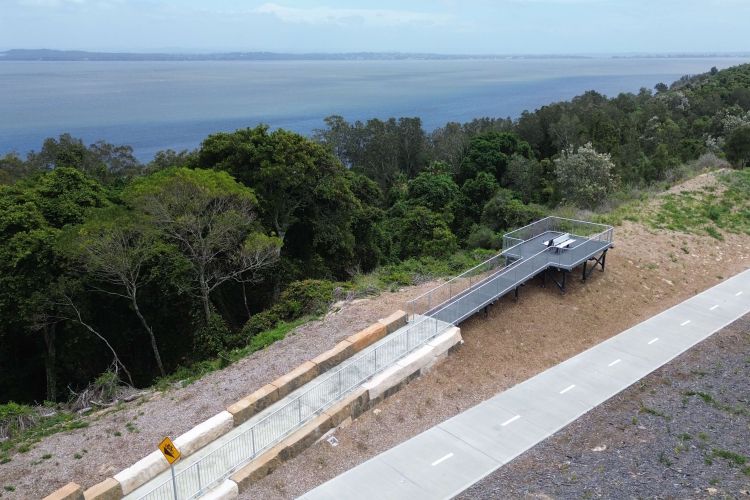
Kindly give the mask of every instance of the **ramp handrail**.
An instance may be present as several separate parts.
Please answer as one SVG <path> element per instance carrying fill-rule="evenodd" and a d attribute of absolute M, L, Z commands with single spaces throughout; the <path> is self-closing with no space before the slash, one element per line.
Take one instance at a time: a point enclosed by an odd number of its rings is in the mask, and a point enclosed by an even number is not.
<path fill-rule="evenodd" d="M 226 477 L 240 466 L 248 462 L 293 432 L 351 390 L 385 368 L 446 330 L 449 324 L 430 317 L 424 317 L 405 328 L 388 336 L 373 348 L 357 354 L 332 371 L 328 375 L 233 438 L 175 474 L 178 493 L 177 498 L 190 499 L 197 497 Z M 171 477 L 136 499 L 175 500 Z M 221 464 L 217 472 L 207 464 L 212 460 Z"/>

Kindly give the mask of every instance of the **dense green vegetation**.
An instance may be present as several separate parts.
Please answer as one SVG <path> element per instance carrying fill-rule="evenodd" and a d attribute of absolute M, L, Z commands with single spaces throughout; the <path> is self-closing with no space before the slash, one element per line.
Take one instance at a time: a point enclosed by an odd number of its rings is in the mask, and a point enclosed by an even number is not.
<path fill-rule="evenodd" d="M 350 123 L 340 117 L 330 117 L 312 139 L 262 126 L 208 136 L 196 151 L 162 151 L 147 165 L 138 164 L 129 147 L 99 143 L 88 146 L 67 135 L 45 141 L 39 152 L 0 158 L 0 384 L 0 402 L 64 401 L 108 370 L 135 387 L 186 379 L 224 366 L 281 338 L 304 319 L 321 315 L 334 300 L 458 271 L 498 248 L 503 230 L 522 225 L 561 205 L 597 211 L 631 199 L 635 191 L 682 178 L 690 161 L 710 168 L 728 160 L 738 169 L 750 164 L 750 65 L 697 76 L 610 99 L 593 92 L 510 119 L 478 119 L 466 124 L 450 123 L 428 134 L 417 117 Z M 727 230 L 748 231 L 747 175 L 726 177 L 728 195 L 693 206 L 693 195 L 681 194 L 669 200 L 670 216 L 652 221 L 655 226 L 685 230 L 704 218 Z M 12 431 L 24 407 L 8 407 L 0 413 L 0 423 Z"/>

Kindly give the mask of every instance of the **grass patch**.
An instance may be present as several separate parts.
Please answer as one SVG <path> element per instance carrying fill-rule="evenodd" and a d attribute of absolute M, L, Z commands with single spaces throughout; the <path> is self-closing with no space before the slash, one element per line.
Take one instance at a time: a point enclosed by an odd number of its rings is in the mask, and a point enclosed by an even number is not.
<path fill-rule="evenodd" d="M 717 177 L 723 189 L 718 194 L 716 189 L 704 189 L 700 191 L 685 191 L 664 196 L 662 202 L 654 211 L 644 213 L 645 223 L 656 229 L 667 229 L 696 234 L 706 234 L 718 240 L 724 240 L 722 232 L 750 234 L 750 173 L 747 169 L 723 173 Z"/>
<path fill-rule="evenodd" d="M 714 457 L 722 458 L 728 461 L 733 465 L 742 466 L 746 464 L 749 459 L 743 455 L 726 450 L 714 448 L 712 451 L 713 458 Z"/>
<path fill-rule="evenodd" d="M 222 353 L 214 358 L 193 363 L 189 365 L 180 367 L 170 375 L 158 379 L 154 386 L 159 390 L 165 390 L 177 382 L 182 382 L 182 386 L 188 385 L 198 380 L 207 374 L 224 368 L 255 352 L 263 349 L 275 342 L 284 338 L 291 331 L 310 320 L 310 317 L 305 317 L 289 322 L 281 322 L 271 329 L 262 332 L 252 337 L 247 346 Z"/>
<path fill-rule="evenodd" d="M 28 406 L 11 403 L 13 407 L 11 420 L 19 414 L 28 415 L 34 414 L 34 419 L 28 420 L 29 424 L 22 427 L 13 427 L 8 433 L 5 440 L 0 443 L 0 463 L 8 463 L 12 453 L 26 453 L 38 442 L 47 436 L 62 432 L 88 427 L 88 422 L 82 420 L 73 413 L 59 409 L 49 408 L 55 412 L 48 415 L 41 414 L 39 410 Z M 9 405 L 0 405 L 5 412 L 0 414 L 8 417 L 12 411 L 8 409 Z M 44 455 L 42 459 L 48 459 L 52 456 Z"/>
<path fill-rule="evenodd" d="M 648 407 L 646 406 L 642 406 L 639 411 L 639 413 L 647 414 L 660 417 L 665 419 L 667 420 L 671 419 L 671 417 L 662 412 L 659 411 L 653 408 Z"/>
<path fill-rule="evenodd" d="M 718 401 L 710 394 L 699 391 L 688 391 L 684 393 L 685 397 L 698 397 L 706 404 L 711 406 L 721 411 L 736 415 L 745 416 L 750 416 L 750 410 L 739 406 L 732 406 L 724 404 Z"/>
<path fill-rule="evenodd" d="M 593 216 L 593 220 L 602 224 L 621 225 L 624 220 L 640 222 L 653 229 L 665 229 L 695 234 L 706 234 L 718 240 L 724 240 L 723 232 L 750 234 L 750 169 L 725 172 L 717 175 L 721 190 L 714 186 L 708 186 L 700 190 L 666 194 L 659 197 L 657 203 L 649 203 L 656 198 L 654 193 L 628 194 L 631 199 L 605 213 Z M 685 245 L 680 248 L 686 255 L 690 251 Z"/>

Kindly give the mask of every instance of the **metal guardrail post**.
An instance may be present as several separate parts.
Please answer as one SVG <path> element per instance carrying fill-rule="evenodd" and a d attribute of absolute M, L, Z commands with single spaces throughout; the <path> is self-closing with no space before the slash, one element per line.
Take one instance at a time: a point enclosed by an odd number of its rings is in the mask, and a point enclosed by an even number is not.
<path fill-rule="evenodd" d="M 200 461 L 196 463 L 197 474 L 198 478 L 198 485 L 199 491 L 202 491 L 202 485 L 200 469 Z"/>

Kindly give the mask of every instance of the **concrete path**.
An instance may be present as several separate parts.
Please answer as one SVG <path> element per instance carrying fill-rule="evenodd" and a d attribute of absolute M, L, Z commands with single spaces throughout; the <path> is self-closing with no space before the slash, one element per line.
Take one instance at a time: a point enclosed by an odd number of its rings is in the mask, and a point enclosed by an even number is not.
<path fill-rule="evenodd" d="M 595 407 L 732 322 L 750 312 L 750 269 L 631 328 L 612 338 L 440 424 L 318 487 L 301 497 L 308 500 L 343 498 L 374 499 L 440 499 L 454 496 Z"/>

